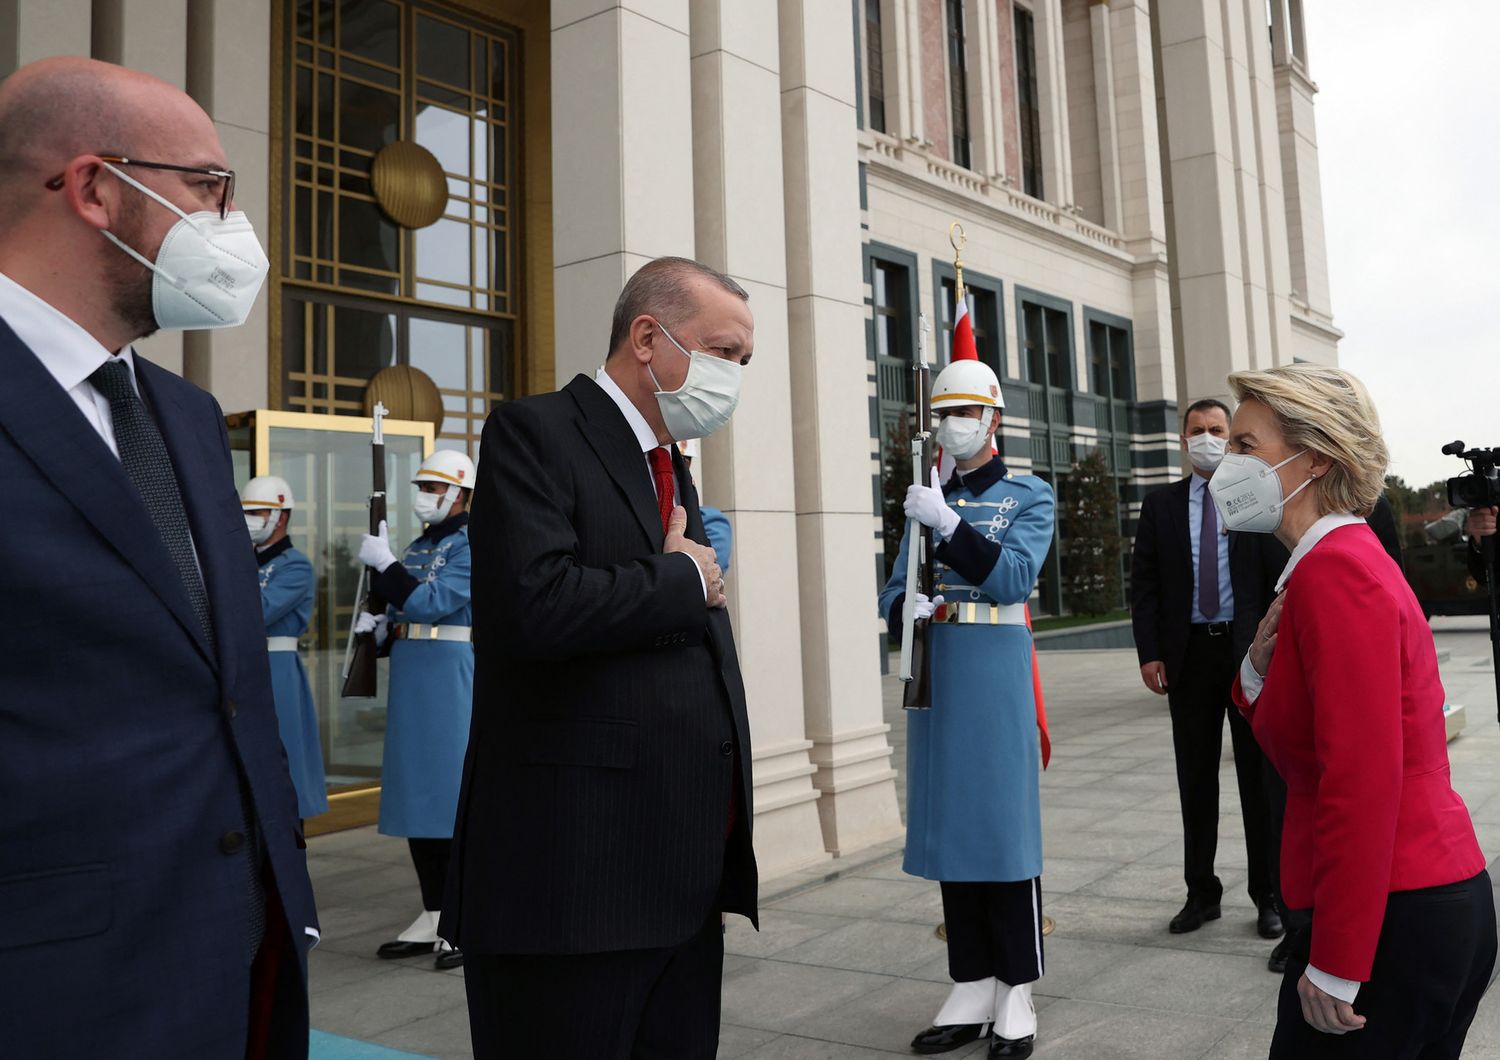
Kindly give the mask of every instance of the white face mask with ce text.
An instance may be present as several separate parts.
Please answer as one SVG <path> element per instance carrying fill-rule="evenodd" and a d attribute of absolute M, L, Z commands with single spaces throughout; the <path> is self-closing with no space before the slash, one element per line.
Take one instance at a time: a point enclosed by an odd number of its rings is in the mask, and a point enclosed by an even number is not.
<path fill-rule="evenodd" d="M 459 486 L 451 485 L 441 494 L 430 493 L 417 489 L 413 501 L 413 511 L 420 524 L 436 525 L 446 520 L 459 494 Z"/>
<path fill-rule="evenodd" d="M 1227 450 L 1227 440 L 1223 437 L 1205 431 L 1199 434 L 1188 436 L 1186 440 L 1186 446 L 1191 462 L 1196 469 L 1210 473 L 1217 469 Z"/>
<path fill-rule="evenodd" d="M 269 513 L 253 514 L 246 512 L 245 517 L 246 526 L 253 544 L 258 547 L 264 544 L 274 533 L 279 522 L 280 511 L 273 511 Z"/>
<path fill-rule="evenodd" d="M 658 322 L 657 326 L 669 341 L 690 360 L 689 370 L 682 385 L 675 391 L 664 391 L 648 361 L 647 368 L 657 389 L 656 397 L 666 429 L 674 440 L 683 441 L 709 436 L 727 424 L 737 407 L 743 371 L 741 364 L 698 350 L 687 351 Z"/>
<path fill-rule="evenodd" d="M 936 440 L 945 452 L 957 460 L 966 460 L 977 455 L 988 442 L 989 410 L 979 418 L 965 417 L 952 414 L 941 419 L 936 432 Z"/>
<path fill-rule="evenodd" d="M 189 214 L 107 162 L 104 166 L 119 178 L 179 216 L 180 220 L 165 234 L 154 263 L 106 229 L 102 235 L 153 273 L 153 313 L 159 327 L 166 330 L 211 329 L 239 326 L 247 318 L 268 271 L 269 262 L 247 217 L 238 210 L 221 219 L 216 211 L 199 211 Z"/>
<path fill-rule="evenodd" d="M 1287 504 L 1317 478 L 1311 476 L 1284 498 L 1277 470 L 1305 454 L 1304 449 L 1273 466 L 1259 458 L 1247 454 L 1225 453 L 1208 486 L 1223 526 L 1230 531 L 1273 533 L 1280 527 Z"/>

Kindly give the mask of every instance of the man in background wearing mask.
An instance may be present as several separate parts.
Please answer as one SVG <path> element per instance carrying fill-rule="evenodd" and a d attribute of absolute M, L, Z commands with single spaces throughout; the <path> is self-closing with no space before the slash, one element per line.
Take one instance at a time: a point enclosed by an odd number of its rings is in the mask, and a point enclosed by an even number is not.
<path fill-rule="evenodd" d="M 475 1058 L 547 1056 L 567 1060 L 626 1060 L 632 1056 L 711 1058 L 717 1052 L 724 912 L 756 918 L 756 868 L 751 842 L 750 740 L 744 692 L 725 603 L 722 573 L 704 534 L 695 489 L 674 441 L 711 435 L 730 420 L 753 349 L 754 323 L 743 287 L 718 271 L 685 258 L 660 258 L 631 276 L 616 302 L 606 362 L 593 378 L 578 375 L 561 390 L 497 406 L 484 428 L 473 525 L 475 626 L 479 645 L 473 717 L 441 935 L 463 949 Z"/>
<path fill-rule="evenodd" d="M 907 712 L 908 823 L 903 869 L 909 874 L 940 882 L 952 989 L 930 1027 L 916 1036 L 910 1047 L 921 1055 L 952 1051 L 988 1034 L 987 1057 L 1019 1060 L 1032 1054 L 1037 1028 L 1031 985 L 1043 975 L 1040 780 L 1041 763 L 1032 667 L 1033 645 L 1024 610 L 1053 540 L 1055 502 L 1052 487 L 1040 477 L 1011 474 L 992 448 L 1003 410 L 998 378 L 985 363 L 968 359 L 953 361 L 933 382 L 930 407 L 941 417 L 936 441 L 954 461 L 954 475 L 943 485 L 935 468 L 930 484 L 911 484 L 905 499 L 905 514 L 935 531 L 934 597 L 919 594 L 913 602 L 917 617 L 927 617 L 932 709 Z M 899 638 L 903 626 L 910 534 L 878 599 L 889 628 Z"/>
<path fill-rule="evenodd" d="M 298 640 L 307 630 L 314 606 L 315 578 L 311 560 L 294 547 L 288 531 L 294 500 L 288 483 L 278 475 L 252 478 L 241 493 L 241 504 L 258 565 L 262 618 L 265 625 L 273 694 L 281 738 L 296 793 L 299 817 L 304 820 L 327 811 L 328 805 L 317 712 L 305 670 L 298 652 Z"/>
<path fill-rule="evenodd" d="M 1258 617 L 1246 604 L 1259 598 L 1265 576 L 1263 551 L 1243 535 L 1223 532 L 1207 485 L 1226 452 L 1230 415 L 1224 402 L 1205 398 L 1187 406 L 1180 443 L 1192 463 L 1193 474 L 1144 497 L 1132 557 L 1132 620 L 1142 679 L 1149 691 L 1168 697 L 1184 831 L 1186 903 L 1168 927 L 1172 933 L 1190 932 L 1221 916 L 1222 883 L 1214 872 L 1219 812 L 1219 772 L 1224 720 L 1228 714 L 1245 833 L 1249 894 L 1257 907 L 1257 929 L 1262 937 L 1273 940 L 1284 934 L 1275 891 L 1263 757 L 1248 725 L 1230 700 L 1230 689 L 1246 645 L 1253 637 Z"/>
<path fill-rule="evenodd" d="M 422 910 L 405 932 L 378 947 L 377 957 L 392 959 L 431 955 L 438 970 L 461 966 L 464 955 L 439 937 L 437 931 L 452 848 L 453 825 L 471 716 L 475 663 L 472 628 L 468 504 L 476 474 L 473 462 L 464 452 L 438 449 L 425 459 L 414 477 L 413 511 L 426 530 L 407 547 L 399 563 L 389 544 L 385 522 L 377 535 L 363 535 L 358 561 L 374 571 L 372 589 L 389 604 L 385 617 L 363 612 L 356 620 L 355 633 L 372 633 L 391 658 L 378 831 L 406 838 L 419 883 Z"/>
<path fill-rule="evenodd" d="M 211 118 L 181 90 L 147 75 L 87 59 L 59 58 L 25 65 L 0 84 L 0 470 L 7 504 L 27 517 L 0 521 L 0 598 L 11 604 L 0 621 L 0 997 L 7 1056 L 306 1057 L 308 1048 L 306 954 L 318 934 L 294 792 L 280 744 L 252 552 L 238 502 L 223 413 L 210 395 L 134 354 L 130 344 L 160 329 L 222 327 L 245 320 L 268 268 L 250 223 L 235 209 L 232 172 Z"/>

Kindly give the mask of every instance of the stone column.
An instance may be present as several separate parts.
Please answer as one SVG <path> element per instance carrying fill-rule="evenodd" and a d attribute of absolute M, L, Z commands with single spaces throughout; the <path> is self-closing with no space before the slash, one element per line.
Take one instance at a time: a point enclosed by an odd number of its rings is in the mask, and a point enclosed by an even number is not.
<path fill-rule="evenodd" d="M 1000 61 L 997 52 L 1000 39 L 993 0 L 965 0 L 966 49 L 970 83 L 975 90 L 969 93 L 972 169 L 988 179 L 998 181 L 1004 177 L 1004 140 L 1001 116 L 1002 84 L 1000 77 Z"/>
<path fill-rule="evenodd" d="M 1122 232 L 1123 216 L 1114 59 L 1111 43 L 1109 0 L 1091 0 L 1089 14 L 1094 76 L 1095 105 L 1098 135 L 1103 226 L 1113 231 Z"/>
<path fill-rule="evenodd" d="M 91 48 L 93 57 L 150 74 L 181 88 L 186 87 L 188 0 L 95 0 L 92 6 Z M 180 374 L 183 370 L 183 332 L 163 331 L 148 339 L 135 343 L 134 350 L 160 365 Z M 258 86 L 265 92 L 265 82 L 262 76 Z"/>
<path fill-rule="evenodd" d="M 551 62 L 554 228 L 555 381 L 561 387 L 579 372 L 591 375 L 605 360 L 612 308 L 627 277 L 648 260 L 667 254 L 692 256 L 694 248 L 692 123 L 688 0 L 553 0 L 551 11 Z"/>
<path fill-rule="evenodd" d="M 1170 285 L 1166 248 L 1166 223 L 1150 15 L 1146 0 L 1112 0 L 1109 9 L 1109 42 L 1113 74 L 1110 84 L 1115 123 L 1121 208 L 1119 230 L 1136 262 L 1133 271 L 1133 337 L 1138 401 L 1175 401 L 1177 396 Z"/>
<path fill-rule="evenodd" d="M 1213 0 L 1192 0 L 1182 3 L 1155 7 L 1153 15 L 1159 47 L 1160 86 L 1173 241 L 1174 311 L 1180 319 L 1179 392 L 1192 399 L 1225 394 L 1227 373 L 1250 366 L 1239 214 L 1224 31 L 1219 4 Z"/>
<path fill-rule="evenodd" d="M 848 39 L 848 8 L 822 0 L 779 0 L 781 100 L 790 368 L 799 580 L 797 602 L 802 628 L 802 683 L 807 735 L 812 740 L 824 844 L 839 856 L 902 833 L 882 706 L 875 592 L 871 577 L 874 548 L 869 481 L 868 391 L 861 260 L 854 77 L 851 48 L 828 47 L 828 42 Z"/>
<path fill-rule="evenodd" d="M 1073 206 L 1074 198 L 1062 27 L 1061 0 L 1040 0 L 1033 6 L 1038 87 L 1040 98 L 1040 132 L 1043 160 L 1043 191 L 1045 200 L 1064 207 Z"/>
<path fill-rule="evenodd" d="M 267 249 L 280 233 L 280 220 L 270 216 L 270 72 L 263 49 L 246 46 L 246 42 L 270 42 L 270 6 L 230 0 L 188 0 L 185 88 L 213 119 L 231 168 L 236 171 L 236 203 L 252 222 Z M 271 286 L 268 281 L 246 323 L 236 328 L 182 333 L 183 375 L 194 383 L 212 392 L 227 412 L 265 407 L 268 402 L 268 323 Z"/>
<path fill-rule="evenodd" d="M 86 56 L 90 55 L 92 7 L 91 0 L 53 0 L 44 4 L 32 0 L 0 0 L 0 77 L 7 76 L 18 67 L 34 60 L 57 55 Z"/>
<path fill-rule="evenodd" d="M 920 0 L 882 0 L 883 6 L 882 13 L 900 14 L 900 19 L 891 19 L 896 31 L 896 45 L 898 60 L 892 67 L 899 71 L 899 80 L 896 86 L 897 112 L 901 118 L 896 133 L 905 142 L 918 145 L 926 142 L 924 99 Z"/>
<path fill-rule="evenodd" d="M 734 556 L 726 587 L 752 725 L 756 848 L 762 876 L 770 877 L 826 859 L 803 717 L 791 388 L 789 373 L 777 12 L 772 4 L 746 4 L 741 0 L 690 0 L 695 257 L 733 276 L 747 289 L 755 319 L 755 357 L 745 373 L 740 407 L 730 425 L 703 441 L 705 502 L 724 509 L 734 527 Z"/>

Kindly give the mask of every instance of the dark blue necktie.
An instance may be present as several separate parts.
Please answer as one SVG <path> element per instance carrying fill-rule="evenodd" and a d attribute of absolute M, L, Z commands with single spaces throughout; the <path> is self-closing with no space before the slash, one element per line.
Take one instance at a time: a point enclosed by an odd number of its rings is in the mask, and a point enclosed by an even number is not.
<path fill-rule="evenodd" d="M 89 377 L 91 382 L 109 401 L 114 434 L 122 465 L 141 498 L 175 566 L 212 653 L 216 642 L 209 603 L 194 549 L 179 485 L 160 430 L 132 384 L 129 366 L 120 358 L 112 357 Z M 249 938 L 251 961 L 258 950 L 265 930 L 265 896 L 260 877 L 262 856 L 253 808 L 253 800 L 244 776 L 239 774 L 242 827 L 248 849 L 246 861 L 250 875 L 249 904 Z"/>
<path fill-rule="evenodd" d="M 1198 602 L 1200 611 L 1204 619 L 1212 622 L 1220 612 L 1218 529 L 1215 505 L 1205 482 L 1201 497 L 1202 515 L 1200 529 Z"/>

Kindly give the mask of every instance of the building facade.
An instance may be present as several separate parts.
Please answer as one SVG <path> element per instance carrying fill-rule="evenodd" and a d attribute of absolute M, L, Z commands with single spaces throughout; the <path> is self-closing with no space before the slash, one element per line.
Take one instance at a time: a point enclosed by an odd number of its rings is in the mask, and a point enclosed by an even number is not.
<path fill-rule="evenodd" d="M 874 595 L 884 569 L 880 478 L 886 439 L 907 404 L 919 313 L 932 318 L 935 360 L 945 361 L 955 282 L 949 225 L 963 225 L 965 278 L 981 356 L 996 368 L 1006 392 L 1005 460 L 1065 486 L 1078 455 L 1102 446 L 1119 481 L 1126 519 L 1144 490 L 1176 475 L 1177 408 L 1184 399 L 1222 394 L 1231 369 L 1336 357 L 1324 255 L 1312 99 L 1299 0 L 1107 0 L 45 0 L 0 0 L 0 73 L 47 54 L 85 54 L 145 70 L 183 87 L 213 116 L 238 177 L 237 197 L 269 248 L 273 276 L 248 325 L 231 331 L 157 335 L 139 350 L 211 391 L 226 409 L 361 416 L 368 380 L 393 364 L 418 368 L 435 382 L 444 413 L 436 444 L 472 448 L 494 403 L 550 389 L 603 363 L 611 308 L 626 277 L 645 260 L 668 253 L 694 256 L 731 274 L 750 291 L 758 349 L 734 423 L 703 443 L 701 493 L 734 521 L 736 549 L 728 590 L 753 718 L 757 846 L 767 876 L 887 840 L 901 831 L 879 681 L 884 643 Z M 1053 556 L 1036 604 L 1064 610 L 1061 562 Z"/>

